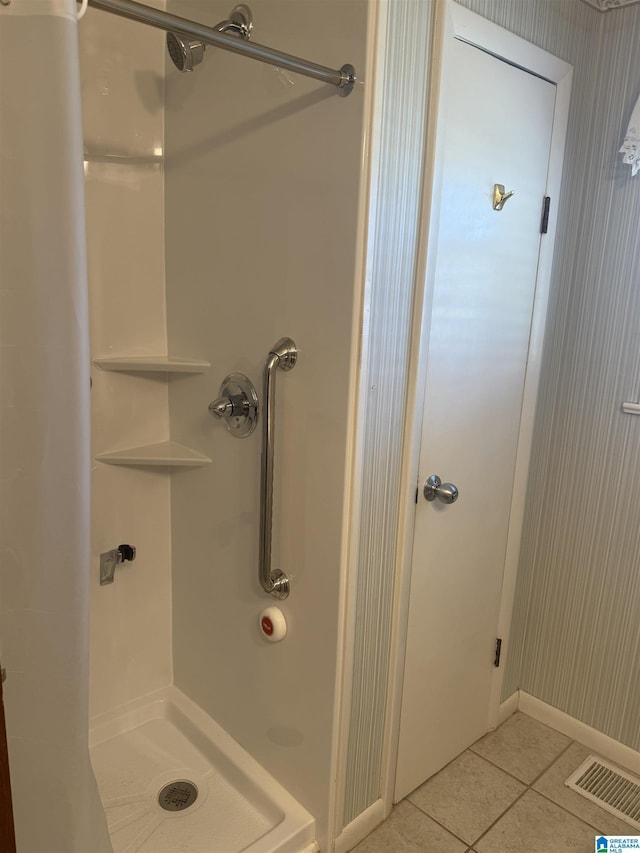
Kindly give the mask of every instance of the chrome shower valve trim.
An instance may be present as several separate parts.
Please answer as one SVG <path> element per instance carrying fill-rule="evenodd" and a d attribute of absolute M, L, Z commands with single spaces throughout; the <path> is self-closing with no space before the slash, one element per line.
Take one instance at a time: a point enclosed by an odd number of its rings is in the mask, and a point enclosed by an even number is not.
<path fill-rule="evenodd" d="M 247 376 L 241 373 L 232 373 L 223 380 L 219 390 L 219 397 L 210 403 L 208 409 L 212 415 L 221 419 L 234 437 L 241 438 L 249 436 L 255 429 L 258 418 L 258 398 L 255 388 Z"/>

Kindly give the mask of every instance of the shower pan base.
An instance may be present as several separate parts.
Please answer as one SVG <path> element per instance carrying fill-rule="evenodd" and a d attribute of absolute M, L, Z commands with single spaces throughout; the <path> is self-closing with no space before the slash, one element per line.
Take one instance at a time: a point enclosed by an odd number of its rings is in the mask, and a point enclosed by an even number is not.
<path fill-rule="evenodd" d="M 314 818 L 214 721 L 175 687 L 170 687 L 92 720 L 90 739 L 91 759 L 106 815 L 114 853 L 289 853 L 313 853 L 317 850 Z M 172 784 L 186 782 L 195 787 L 186 806 L 169 811 L 159 803 L 159 793 Z"/>

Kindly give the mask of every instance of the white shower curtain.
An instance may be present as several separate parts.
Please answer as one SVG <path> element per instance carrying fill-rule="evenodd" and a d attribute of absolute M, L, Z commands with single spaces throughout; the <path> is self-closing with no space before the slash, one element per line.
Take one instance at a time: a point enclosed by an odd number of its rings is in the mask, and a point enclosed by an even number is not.
<path fill-rule="evenodd" d="M 18 853 L 100 853 L 111 849 L 88 753 L 89 389 L 89 365 L 80 93 L 75 0 L 14 0 L 0 7 L 0 654 L 8 675 L 4 688 Z"/>

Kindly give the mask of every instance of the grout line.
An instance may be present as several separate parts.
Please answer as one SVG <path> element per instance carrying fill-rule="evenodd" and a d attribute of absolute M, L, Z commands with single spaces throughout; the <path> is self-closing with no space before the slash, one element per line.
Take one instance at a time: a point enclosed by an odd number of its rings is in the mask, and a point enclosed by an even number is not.
<path fill-rule="evenodd" d="M 534 793 L 545 799 L 553 805 L 591 829 L 593 829 L 596 835 L 603 834 L 602 828 L 598 826 L 586 819 L 576 814 L 541 791 L 533 790 Z M 596 803 L 592 803 L 596 808 L 600 808 L 603 813 L 603 817 L 616 817 L 600 807 Z M 629 829 L 634 831 L 630 834 L 637 834 L 637 830 L 629 825 Z M 626 823 L 622 818 L 618 818 L 621 822 Z"/>
<path fill-rule="evenodd" d="M 490 759 L 480 753 L 476 752 L 473 748 L 475 744 L 468 748 L 476 756 L 483 759 L 493 766 L 524 785 L 530 786 L 536 783 L 570 747 L 576 741 L 570 740 L 570 742 L 553 758 L 549 764 L 545 766 L 535 778 L 529 783 L 516 776 L 511 772 L 505 769 Z"/>
<path fill-rule="evenodd" d="M 570 747 L 574 743 L 571 741 L 553 760 L 532 782 L 528 784 L 519 779 L 520 783 L 526 785 L 525 789 L 510 805 L 485 831 L 479 838 L 474 841 L 475 845 L 514 807 L 516 803 L 524 797 L 527 792 L 535 790 L 532 787 Z M 534 791 L 535 794 L 540 792 Z"/>
<path fill-rule="evenodd" d="M 540 796 L 559 809 L 585 825 L 597 833 L 600 832 L 600 828 L 572 812 L 542 792 L 535 790 L 533 787 L 539 780 L 570 748 L 574 744 L 579 742 L 572 740 L 553 761 L 546 769 L 541 772 L 511 804 L 489 828 L 473 842 L 476 844 L 503 818 L 528 791 L 530 791 Z"/>
<path fill-rule="evenodd" d="M 470 844 L 466 840 L 455 834 L 451 829 L 444 825 L 439 821 L 432 815 L 425 811 L 419 806 L 411 801 L 407 800 L 411 805 L 448 833 L 448 834 L 465 845 Z"/>
<path fill-rule="evenodd" d="M 550 764 L 546 765 L 542 771 L 530 782 L 528 782 L 517 776 L 512 773 L 485 756 L 472 750 L 471 746 L 469 749 L 477 757 L 482 759 L 492 766 L 511 778 L 523 785 L 529 787 L 536 783 L 555 763 L 574 742 L 572 741 L 559 753 L 552 759 Z"/>
<path fill-rule="evenodd" d="M 479 758 L 486 761 L 490 765 L 503 772 L 511 778 L 525 786 L 524 789 L 495 820 L 491 823 L 489 827 L 480 834 L 472 843 L 475 844 L 505 815 L 522 796 L 529 790 L 528 786 L 523 782 L 505 771 L 495 765 L 491 762 L 486 759 L 482 756 L 475 753 L 473 754 Z M 433 816 L 416 804 L 411 801 L 411 805 L 412 805 L 419 810 L 437 824 L 447 831 L 451 835 L 465 844 L 468 844 L 469 842 L 457 835 L 448 827 L 444 825 Z M 468 848 L 473 852 L 472 848 Z M 441 771 L 437 771 L 440 773 Z"/>
<path fill-rule="evenodd" d="M 547 773 L 551 768 L 570 748 L 576 741 L 570 740 L 569 744 L 560 752 L 546 768 L 535 777 L 529 785 L 530 788 L 539 781 L 541 777 Z"/>
<path fill-rule="evenodd" d="M 524 797 L 526 793 L 533 790 L 532 786 L 541 778 L 570 747 L 575 742 L 571 740 L 564 749 L 533 779 L 531 783 L 526 783 L 494 764 L 483 756 L 473 753 L 484 759 L 490 764 L 515 779 L 526 787 L 513 801 L 496 819 L 473 843 L 475 845 L 501 820 L 512 810 L 516 803 Z M 535 790 L 534 793 L 540 793 Z"/>
<path fill-rule="evenodd" d="M 485 761 L 493 767 L 499 770 L 511 778 L 523 785 L 527 786 L 528 783 L 516 776 L 514 774 L 495 763 L 485 756 L 481 754 L 476 752 L 470 746 L 469 749 L 475 756 Z"/>
<path fill-rule="evenodd" d="M 599 828 L 583 818 L 577 815 L 544 793 L 539 791 L 533 791 L 537 794 L 545 799 L 550 803 L 554 805 L 592 829 L 593 829 L 597 835 L 600 831 Z"/>
<path fill-rule="evenodd" d="M 533 787 L 548 770 L 576 743 L 584 748 L 584 745 L 572 739 L 569 744 L 558 756 L 550 766 L 531 783 L 530 788 L 537 794 L 541 796 L 554 805 L 572 816 L 591 828 L 593 828 L 596 832 L 600 832 L 600 828 L 589 821 L 579 816 L 543 792 L 534 789 Z M 609 814 L 603 809 L 601 809 L 604 815 Z M 597 804 L 593 803 L 599 808 Z"/>
<path fill-rule="evenodd" d="M 473 841 L 474 846 L 491 831 L 499 821 L 503 819 L 524 796 L 529 791 L 539 795 L 548 802 L 595 831 L 600 833 L 600 828 L 572 812 L 543 792 L 535 790 L 534 786 L 562 757 L 574 744 L 583 745 L 571 738 L 568 744 L 528 783 L 496 764 L 484 755 L 476 752 L 473 748 L 475 744 L 468 748 L 475 756 L 485 761 L 491 766 L 499 770 L 509 777 L 523 785 L 524 789 L 496 819 Z M 467 841 L 459 836 L 418 805 L 409 799 L 410 793 L 405 799 L 409 804 L 422 813 L 456 839 L 467 845 Z M 465 853 L 474 853 L 473 847 L 468 847 Z M 445 766 L 439 773 L 456 760 L 455 758 Z M 434 778 L 439 774 L 434 774 Z M 603 810 L 603 815 L 607 813 Z"/>
<path fill-rule="evenodd" d="M 534 790 L 534 792 L 565 812 L 586 825 L 595 830 L 596 834 L 603 834 L 600 826 L 576 814 L 554 799 L 550 796 L 541 791 Z M 618 817 L 608 812 L 596 803 L 592 802 L 591 804 L 600 810 L 603 815 L 603 820 L 607 817 Z M 629 829 L 633 831 L 632 834 L 638 834 L 637 829 L 629 824 L 621 818 L 616 818 L 621 822 L 626 824 Z M 577 797 L 580 795 L 575 792 Z"/>
<path fill-rule="evenodd" d="M 529 788 L 525 788 L 525 790 L 520 794 L 515 799 L 504 812 L 497 817 L 481 834 L 473 843 L 476 844 L 483 838 L 487 835 L 487 834 L 514 806 L 520 799 L 522 799 L 529 790 Z"/>

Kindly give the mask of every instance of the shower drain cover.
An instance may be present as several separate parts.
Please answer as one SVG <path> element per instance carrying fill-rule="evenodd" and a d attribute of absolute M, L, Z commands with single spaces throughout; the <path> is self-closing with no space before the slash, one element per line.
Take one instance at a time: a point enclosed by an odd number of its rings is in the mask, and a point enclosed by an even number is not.
<path fill-rule="evenodd" d="M 190 807 L 196 801 L 198 794 L 198 790 L 195 784 L 186 780 L 176 780 L 164 786 L 160 791 L 158 795 L 158 801 L 160 806 L 165 810 L 174 812 L 184 810 Z"/>

